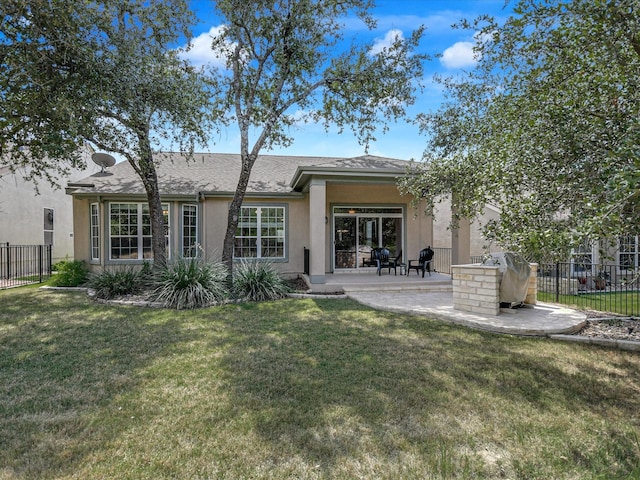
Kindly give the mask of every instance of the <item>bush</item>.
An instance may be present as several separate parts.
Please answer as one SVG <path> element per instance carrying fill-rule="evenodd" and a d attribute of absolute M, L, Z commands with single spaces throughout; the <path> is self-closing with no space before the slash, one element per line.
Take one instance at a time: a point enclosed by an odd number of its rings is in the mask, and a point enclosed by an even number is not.
<path fill-rule="evenodd" d="M 124 268 L 120 268 L 109 270 L 105 269 L 101 273 L 94 275 L 90 278 L 89 285 L 95 290 L 97 298 L 110 299 L 122 295 L 138 294 L 142 290 L 145 283 L 143 273 L 131 266 Z"/>
<path fill-rule="evenodd" d="M 52 276 L 49 284 L 53 286 L 66 287 L 76 287 L 85 284 L 89 277 L 89 268 L 85 261 L 61 261 L 56 264 L 57 274 Z"/>
<path fill-rule="evenodd" d="M 272 300 L 284 297 L 290 290 L 278 273 L 270 263 L 242 261 L 235 270 L 233 278 L 233 290 L 236 297 L 256 301 Z"/>
<path fill-rule="evenodd" d="M 190 309 L 207 306 L 213 303 L 225 300 L 230 295 L 225 284 L 227 271 L 222 263 L 209 263 L 199 259 L 190 259 L 176 258 L 168 263 L 157 275 L 153 297 L 154 299 L 162 302 L 166 305 L 178 309 Z"/>
<path fill-rule="evenodd" d="M 51 270 L 56 272 L 59 271 L 64 268 L 66 264 L 70 263 L 71 262 L 67 259 L 63 260 L 61 260 L 55 263 L 51 266 Z"/>

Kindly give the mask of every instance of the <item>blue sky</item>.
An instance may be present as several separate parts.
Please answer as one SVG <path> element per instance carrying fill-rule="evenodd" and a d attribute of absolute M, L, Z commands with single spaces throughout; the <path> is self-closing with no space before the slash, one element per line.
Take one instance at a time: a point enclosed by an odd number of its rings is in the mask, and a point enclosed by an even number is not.
<path fill-rule="evenodd" d="M 401 31 L 405 37 L 422 24 L 427 27 L 419 50 L 432 56 L 440 53 L 443 58 L 434 58 L 425 65 L 424 90 L 410 111 L 411 115 L 436 109 L 442 100 L 440 87 L 432 82 L 433 74 L 454 75 L 473 67 L 474 61 L 472 51 L 474 32 L 451 29 L 451 25 L 463 18 L 472 19 L 482 14 L 490 14 L 502 20 L 510 15 L 513 1 L 505 6 L 505 0 L 378 0 L 372 13 L 377 20 L 377 29 L 368 31 L 361 22 L 349 22 L 346 37 L 369 42 L 383 42 L 392 31 Z M 287 149 L 273 149 L 270 154 L 354 157 L 364 154 L 364 149 L 347 129 L 342 135 L 334 131 L 325 132 L 321 125 L 305 125 L 295 128 L 295 143 Z M 402 159 L 420 159 L 425 148 L 426 138 L 420 134 L 417 126 L 403 121 L 390 125 L 390 130 L 386 134 L 378 133 L 376 142 L 369 146 L 369 154 Z M 221 26 L 220 20 L 215 17 L 209 0 L 193 0 L 192 5 L 201 22 L 195 29 L 188 58 L 195 64 L 215 61 L 210 50 L 210 32 Z M 209 151 L 232 153 L 239 152 L 239 134 L 236 125 L 232 125 L 215 138 L 208 147 Z"/>

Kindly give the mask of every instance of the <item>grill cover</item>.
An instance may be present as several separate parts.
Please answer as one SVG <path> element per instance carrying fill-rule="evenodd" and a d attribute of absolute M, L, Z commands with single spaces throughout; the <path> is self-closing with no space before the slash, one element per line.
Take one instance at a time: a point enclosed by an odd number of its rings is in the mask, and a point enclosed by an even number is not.
<path fill-rule="evenodd" d="M 512 252 L 499 252 L 497 253 L 491 253 L 491 258 L 485 263 L 489 265 L 495 265 L 503 273 L 500 288 L 500 303 L 523 303 L 526 298 L 527 294 L 529 278 L 531 273 L 531 268 L 528 262 L 520 254 Z"/>

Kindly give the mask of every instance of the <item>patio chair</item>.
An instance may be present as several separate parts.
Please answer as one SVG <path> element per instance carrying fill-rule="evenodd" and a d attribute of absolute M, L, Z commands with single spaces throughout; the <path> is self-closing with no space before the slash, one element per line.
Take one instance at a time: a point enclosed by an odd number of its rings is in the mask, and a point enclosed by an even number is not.
<path fill-rule="evenodd" d="M 425 275 L 425 271 L 429 273 L 429 276 L 431 276 L 431 265 L 434 254 L 434 252 L 429 245 L 428 247 L 420 251 L 418 260 L 410 260 L 407 269 L 407 276 L 413 268 L 418 275 L 421 270 L 423 279 Z"/>
<path fill-rule="evenodd" d="M 394 273 L 397 277 L 397 267 L 401 259 L 402 251 L 398 256 L 393 259 L 390 258 L 390 251 L 386 248 L 377 248 L 372 251 L 372 258 L 375 258 L 377 266 L 377 272 L 380 276 L 382 268 L 388 268 L 389 274 L 392 268 L 394 269 Z"/>
<path fill-rule="evenodd" d="M 370 256 L 371 257 L 367 258 L 363 256 L 362 259 L 362 267 L 373 266 L 377 266 L 376 256 L 375 252 L 381 248 L 374 248 L 370 250 Z"/>

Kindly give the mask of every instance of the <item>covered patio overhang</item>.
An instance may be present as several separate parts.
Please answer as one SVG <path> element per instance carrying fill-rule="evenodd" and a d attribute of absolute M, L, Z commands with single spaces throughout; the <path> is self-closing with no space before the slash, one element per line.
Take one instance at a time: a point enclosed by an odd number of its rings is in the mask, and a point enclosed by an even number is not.
<path fill-rule="evenodd" d="M 328 163 L 324 165 L 299 166 L 289 185 L 294 192 L 300 192 L 308 195 L 309 215 L 309 250 L 308 281 L 317 289 L 319 285 L 336 282 L 336 278 L 347 285 L 353 284 L 360 273 L 336 273 L 331 259 L 332 227 L 332 216 L 331 205 L 335 204 L 337 197 L 345 198 L 343 189 L 361 189 L 365 185 L 373 194 L 364 201 L 359 196 L 354 203 L 364 205 L 370 203 L 403 205 L 405 218 L 412 216 L 408 212 L 411 201 L 408 197 L 402 198 L 397 190 L 392 201 L 378 199 L 375 193 L 385 189 L 389 192 L 391 187 L 397 188 L 398 179 L 412 173 L 407 170 L 406 163 L 400 165 L 393 161 L 371 157 L 361 157 L 353 159 L 344 159 Z M 416 257 L 420 249 L 433 244 L 433 219 L 429 217 L 416 227 L 419 234 L 404 227 L 407 237 L 400 243 L 399 248 L 405 246 L 404 259 Z M 468 219 L 460 219 L 457 223 L 457 227 L 451 231 L 451 259 L 453 264 L 470 262 L 470 231 Z M 396 282 L 412 282 L 407 277 Z M 365 278 L 375 276 L 364 273 Z M 349 279 L 349 275 L 357 275 Z"/>

